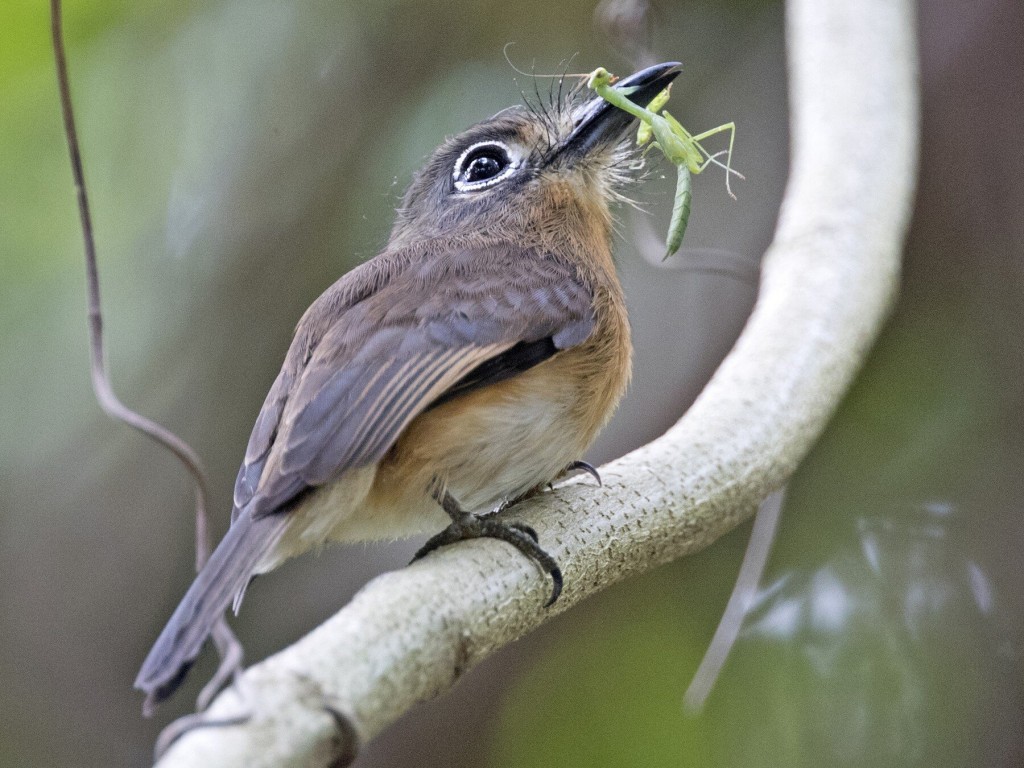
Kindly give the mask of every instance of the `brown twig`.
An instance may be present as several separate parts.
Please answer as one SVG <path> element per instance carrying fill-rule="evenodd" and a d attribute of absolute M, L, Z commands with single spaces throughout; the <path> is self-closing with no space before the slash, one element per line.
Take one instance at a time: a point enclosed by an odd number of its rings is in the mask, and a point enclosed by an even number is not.
<path fill-rule="evenodd" d="M 733 590 L 716 631 L 684 696 L 684 709 L 690 713 L 695 713 L 702 709 L 738 636 L 744 620 L 754 600 L 770 554 L 781 515 L 785 493 L 784 488 L 770 494 L 760 506 L 756 515 L 752 532 Z"/>
<path fill-rule="evenodd" d="M 74 180 L 84 243 L 87 282 L 92 384 L 99 405 L 108 415 L 137 429 L 168 449 L 183 463 L 194 479 L 196 502 L 196 566 L 198 571 L 208 558 L 210 551 L 207 508 L 207 479 L 198 455 L 186 442 L 168 430 L 125 406 L 114 393 L 105 368 L 98 272 L 91 218 L 71 100 L 67 63 L 63 39 L 61 4 L 60 0 L 51 0 L 51 30 L 63 120 Z"/>
<path fill-rule="evenodd" d="M 74 180 L 83 236 L 86 266 L 92 385 L 98 402 L 103 411 L 113 418 L 125 423 L 143 433 L 173 453 L 191 474 L 195 484 L 195 564 L 197 573 L 208 560 L 211 550 L 207 511 L 208 481 L 199 456 L 185 441 L 167 429 L 125 406 L 114 393 L 105 366 L 97 260 L 87 193 L 72 106 L 62 26 L 61 0 L 51 0 L 51 30 L 63 120 Z M 241 666 L 241 646 L 223 616 L 219 620 L 214 633 L 223 662 L 214 679 L 220 685 Z M 208 701 L 213 695 L 205 688 L 200 701 Z M 143 711 L 151 714 L 153 707 L 148 701 Z"/>
<path fill-rule="evenodd" d="M 63 42 L 60 0 L 50 0 L 50 27 L 53 37 L 53 55 L 56 65 L 60 104 L 71 163 L 85 248 L 85 271 L 89 305 L 89 348 L 91 353 L 92 387 L 100 408 L 112 418 L 125 423 L 160 443 L 182 463 L 196 482 L 196 571 L 200 570 L 210 558 L 210 530 L 207 504 L 209 483 L 202 462 L 193 447 L 169 430 L 133 411 L 118 399 L 106 370 L 103 348 L 103 318 L 99 303 L 99 273 L 96 267 L 96 245 L 92 235 L 92 217 L 89 213 L 89 197 L 87 193 L 71 100 L 71 87 L 68 77 L 68 59 Z M 214 637 L 221 656 L 221 664 L 214 678 L 201 693 L 199 709 L 205 709 L 206 704 L 229 677 L 237 676 L 242 664 L 242 645 L 229 627 L 225 617 L 221 615 L 214 629 Z M 152 701 L 147 699 L 142 709 L 144 715 L 152 715 L 155 708 Z"/>

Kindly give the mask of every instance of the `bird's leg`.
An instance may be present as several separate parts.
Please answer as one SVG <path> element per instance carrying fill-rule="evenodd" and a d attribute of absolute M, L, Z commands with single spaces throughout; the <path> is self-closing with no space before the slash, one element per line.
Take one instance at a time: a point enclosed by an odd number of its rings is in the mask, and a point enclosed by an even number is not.
<path fill-rule="evenodd" d="M 535 562 L 551 576 L 553 583 L 552 593 L 545 607 L 555 603 L 562 589 L 563 580 L 560 568 L 555 560 L 539 546 L 537 533 L 531 527 L 521 523 L 505 523 L 490 517 L 481 517 L 465 511 L 447 491 L 436 489 L 431 494 L 452 519 L 452 523 L 445 529 L 428 540 L 413 557 L 413 562 L 441 547 L 467 539 L 480 538 L 495 538 L 509 543 Z"/>

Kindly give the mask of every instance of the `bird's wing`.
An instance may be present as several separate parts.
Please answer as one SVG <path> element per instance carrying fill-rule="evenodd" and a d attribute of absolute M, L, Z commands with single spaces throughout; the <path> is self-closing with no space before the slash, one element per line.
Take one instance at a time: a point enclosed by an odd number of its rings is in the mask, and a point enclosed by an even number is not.
<path fill-rule="evenodd" d="M 297 382 L 318 344 L 332 325 L 331 319 L 341 317 L 348 309 L 378 292 L 411 263 L 410 254 L 403 253 L 374 259 L 355 267 L 324 292 L 306 311 L 297 326 L 282 368 L 267 394 L 252 431 L 243 461 L 235 482 L 231 522 L 235 521 L 241 510 L 254 496 L 271 449 L 275 443 L 285 406 Z"/>
<path fill-rule="evenodd" d="M 272 387 L 256 423 L 235 488 L 236 511 L 244 507 L 256 518 L 282 509 L 298 494 L 338 477 L 345 470 L 378 462 L 414 417 L 441 401 L 510 377 L 588 338 L 594 324 L 592 291 L 570 263 L 537 251 L 508 246 L 488 249 L 464 249 L 419 260 L 407 257 L 402 263 L 349 273 L 317 301 L 301 322 L 282 371 Z"/>

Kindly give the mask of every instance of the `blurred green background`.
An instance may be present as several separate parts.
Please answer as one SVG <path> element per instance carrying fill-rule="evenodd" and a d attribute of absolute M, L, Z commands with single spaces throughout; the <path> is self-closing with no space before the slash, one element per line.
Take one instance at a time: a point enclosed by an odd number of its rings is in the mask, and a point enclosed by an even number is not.
<path fill-rule="evenodd" d="M 920 7 L 924 107 L 922 171 L 900 303 L 875 352 L 827 433 L 794 479 L 761 593 L 704 713 L 684 716 L 681 698 L 728 598 L 750 528 L 747 524 L 701 554 L 614 587 L 485 662 L 440 700 L 421 706 L 365 748 L 359 766 L 1011 766 L 1024 764 L 1024 683 L 1021 666 L 1024 414 L 1024 156 L 1018 136 L 1024 111 L 1024 12 L 1018 0 L 931 0 Z M 251 426 L 302 310 L 341 273 L 377 252 L 409 175 L 440 140 L 534 91 L 533 81 L 510 70 L 501 48 L 523 69 L 585 71 L 601 65 L 626 73 L 632 66 L 593 24 L 593 3 L 232 0 L 121 3 L 68 1 L 65 18 L 80 133 L 98 237 L 110 366 L 122 399 L 180 432 L 201 451 L 212 476 L 216 534 L 226 527 L 231 485 Z M 191 488 L 181 468 L 148 441 L 101 416 L 89 390 L 82 254 L 56 93 L 44 3 L 4 0 L 0 25 L 0 765 L 144 765 L 159 727 L 188 707 L 213 665 L 207 657 L 156 722 L 142 720 L 131 682 L 144 654 L 191 578 Z M 653 438 L 683 413 L 741 328 L 755 288 L 743 278 L 695 266 L 757 259 L 770 239 L 787 164 L 783 10 L 779 3 L 655 2 L 653 50 L 686 66 L 673 94 L 674 113 L 695 130 L 737 120 L 735 166 L 747 176 L 732 204 L 714 170 L 698 179 L 687 247 L 701 249 L 662 265 L 636 245 L 667 226 L 672 179 L 655 178 L 636 191 L 650 216 L 624 211 L 618 253 L 637 345 L 635 384 L 590 458 L 605 461 Z M 281 648 L 341 606 L 372 574 L 402 565 L 419 542 L 332 549 L 297 561 L 255 585 L 236 624 L 252 661 Z M 886 146 L 877 147 L 877 174 L 887 173 Z"/>

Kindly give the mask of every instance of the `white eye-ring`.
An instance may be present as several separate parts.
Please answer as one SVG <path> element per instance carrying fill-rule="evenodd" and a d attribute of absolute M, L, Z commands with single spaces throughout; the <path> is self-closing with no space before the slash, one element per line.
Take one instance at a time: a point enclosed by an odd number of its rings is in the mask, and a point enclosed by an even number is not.
<path fill-rule="evenodd" d="M 476 191 L 493 186 L 511 175 L 520 167 L 521 163 L 513 160 L 513 153 L 506 144 L 496 141 L 487 141 L 474 144 L 462 152 L 455 164 L 453 172 L 453 179 L 456 190 L 463 192 Z"/>

